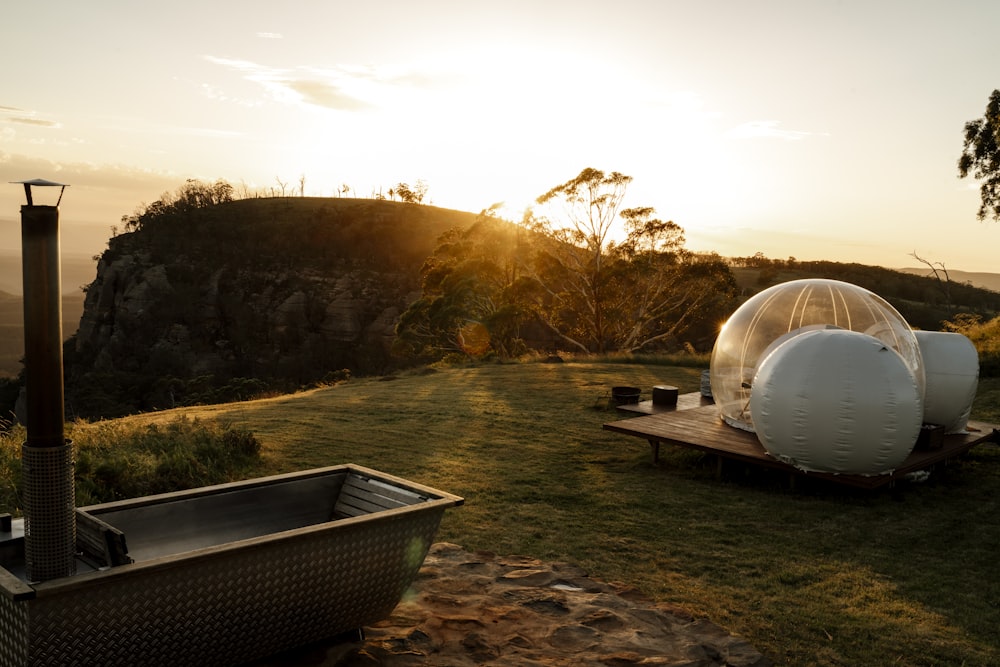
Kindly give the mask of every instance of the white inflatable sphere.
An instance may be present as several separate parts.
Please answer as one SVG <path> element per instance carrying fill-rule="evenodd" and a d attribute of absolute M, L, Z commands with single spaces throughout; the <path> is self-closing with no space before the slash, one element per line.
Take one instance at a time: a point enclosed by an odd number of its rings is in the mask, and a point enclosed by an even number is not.
<path fill-rule="evenodd" d="M 923 422 L 943 426 L 946 433 L 959 433 L 965 431 L 977 390 L 979 366 L 978 353 L 973 343 L 965 336 L 957 333 L 943 332 L 915 331 L 923 359 L 926 379 Z"/>
<path fill-rule="evenodd" d="M 852 331 L 828 329 L 808 332 L 790 339 L 778 347 L 760 363 L 748 405 L 759 440 L 770 455 L 805 471 L 870 475 L 889 473 L 905 460 L 915 445 L 922 423 L 922 404 L 919 387 L 912 371 L 900 355 L 872 336 Z"/>
<path fill-rule="evenodd" d="M 759 365 L 769 353 L 783 341 L 817 329 L 832 328 L 864 333 L 874 337 L 898 354 L 913 374 L 922 397 L 924 385 L 924 372 L 919 347 L 908 323 L 889 303 L 870 291 L 852 284 L 829 279 L 808 279 L 783 283 L 764 290 L 747 301 L 729 318 L 716 340 L 710 363 L 711 391 L 723 420 L 732 426 L 751 431 L 756 430 L 748 408 L 752 384 Z"/>

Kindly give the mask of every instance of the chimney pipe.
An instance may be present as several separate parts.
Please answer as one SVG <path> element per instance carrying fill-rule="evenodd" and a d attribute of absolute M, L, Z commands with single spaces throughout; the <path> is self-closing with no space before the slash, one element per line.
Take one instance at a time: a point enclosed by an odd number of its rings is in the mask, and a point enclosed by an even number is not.
<path fill-rule="evenodd" d="M 64 398 L 62 340 L 61 279 L 58 205 L 66 185 L 39 179 L 17 182 L 24 185 L 28 204 L 21 207 L 26 396 L 27 401 L 26 419 L 27 439 L 22 448 L 25 530 L 25 560 L 27 581 L 44 581 L 75 574 L 75 528 L 74 465 L 72 445 L 64 436 Z M 58 186 L 62 188 L 55 205 L 35 205 L 31 190 L 31 186 Z"/>

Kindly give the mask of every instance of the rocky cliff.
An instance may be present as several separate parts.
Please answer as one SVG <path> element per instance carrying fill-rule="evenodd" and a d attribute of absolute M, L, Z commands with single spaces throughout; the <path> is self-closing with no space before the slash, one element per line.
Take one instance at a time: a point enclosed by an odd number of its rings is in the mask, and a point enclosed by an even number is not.
<path fill-rule="evenodd" d="M 179 210 L 173 205 L 130 226 L 135 230 L 113 237 L 98 263 L 96 279 L 88 288 L 79 330 L 66 348 L 68 405 L 73 413 L 86 416 L 106 416 L 209 400 L 241 398 L 270 389 L 287 390 L 349 371 L 357 375 L 383 372 L 394 364 L 390 352 L 397 318 L 419 294 L 421 265 L 446 229 L 471 224 L 475 215 L 432 207 L 375 200 L 285 198 L 236 201 Z"/>

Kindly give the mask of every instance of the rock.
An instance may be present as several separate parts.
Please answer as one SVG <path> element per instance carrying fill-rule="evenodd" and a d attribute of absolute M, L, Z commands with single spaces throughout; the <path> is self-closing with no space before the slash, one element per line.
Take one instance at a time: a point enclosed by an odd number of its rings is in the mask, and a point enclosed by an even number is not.
<path fill-rule="evenodd" d="M 260 381 L 268 390 L 279 391 L 321 383 L 328 374 L 347 368 L 356 376 L 384 375 L 400 367 L 401 358 L 393 353 L 396 324 L 421 294 L 422 268 L 446 232 L 475 225 L 477 214 L 387 201 L 341 198 L 255 198 L 236 201 L 191 195 L 201 186 L 188 184 L 181 194 L 167 196 L 129 217 L 125 232 L 112 237 L 98 262 L 96 278 L 88 287 L 78 332 L 65 357 L 67 401 L 72 417 L 105 418 L 182 404 L 239 400 L 245 379 Z M 550 330 L 540 325 L 526 325 L 520 332 L 527 348 L 555 346 Z M 187 328 L 186 339 L 169 339 L 174 324 Z M 163 383 L 170 384 L 169 402 L 163 403 Z"/>
<path fill-rule="evenodd" d="M 303 328 L 308 320 L 307 311 L 308 299 L 304 291 L 298 290 L 289 295 L 274 310 L 274 322 L 272 330 L 282 332 L 289 328 Z"/>
<path fill-rule="evenodd" d="M 362 328 L 359 315 L 362 309 L 360 301 L 353 299 L 348 295 L 342 295 L 337 297 L 327 305 L 321 330 L 332 340 L 351 342 L 357 340 Z"/>
<path fill-rule="evenodd" d="M 234 251 L 221 256 L 196 241 L 156 254 L 142 250 L 146 241 L 139 232 L 116 237 L 98 263 L 96 280 L 89 285 L 72 355 L 67 358 L 67 395 L 83 416 L 94 416 L 86 411 L 92 395 L 103 394 L 113 387 L 134 385 L 137 378 L 176 378 L 182 383 L 192 380 L 195 393 L 203 392 L 205 376 L 221 387 L 233 378 L 264 378 L 280 386 L 301 385 L 320 381 L 328 372 L 348 367 L 357 375 L 382 373 L 389 361 L 397 323 L 420 283 L 419 263 L 357 268 L 355 261 L 326 261 L 321 270 L 303 266 L 293 272 L 273 266 L 280 261 Z M 151 393 L 117 397 L 117 401 L 141 410 L 169 407 Z"/>
<path fill-rule="evenodd" d="M 365 629 L 365 640 L 305 647 L 254 664 L 258 667 L 309 665 L 316 667 L 393 667 L 490 665 L 612 667 L 650 666 L 729 667 L 770 667 L 773 663 L 743 640 L 706 621 L 693 619 L 689 614 L 669 605 L 656 603 L 631 590 L 591 579 L 581 569 L 565 564 L 547 564 L 532 558 L 469 552 L 454 544 L 441 543 L 433 545 L 413 586 L 388 619 Z"/>

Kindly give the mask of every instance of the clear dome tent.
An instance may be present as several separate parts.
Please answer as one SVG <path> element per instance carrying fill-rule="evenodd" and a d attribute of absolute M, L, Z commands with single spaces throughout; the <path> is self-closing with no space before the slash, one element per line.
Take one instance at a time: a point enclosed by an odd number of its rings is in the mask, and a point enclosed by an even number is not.
<path fill-rule="evenodd" d="M 783 283 L 764 290 L 747 301 L 729 318 L 718 337 L 712 353 L 710 368 L 711 391 L 722 418 L 728 425 L 755 432 L 750 406 L 751 391 L 756 373 L 764 359 L 793 338 L 817 330 L 842 329 L 872 336 L 898 355 L 912 374 L 922 405 L 925 380 L 921 352 L 913 331 L 903 317 L 885 300 L 868 290 L 846 282 L 826 279 L 807 279 Z M 822 376 L 812 381 L 823 382 Z"/>

